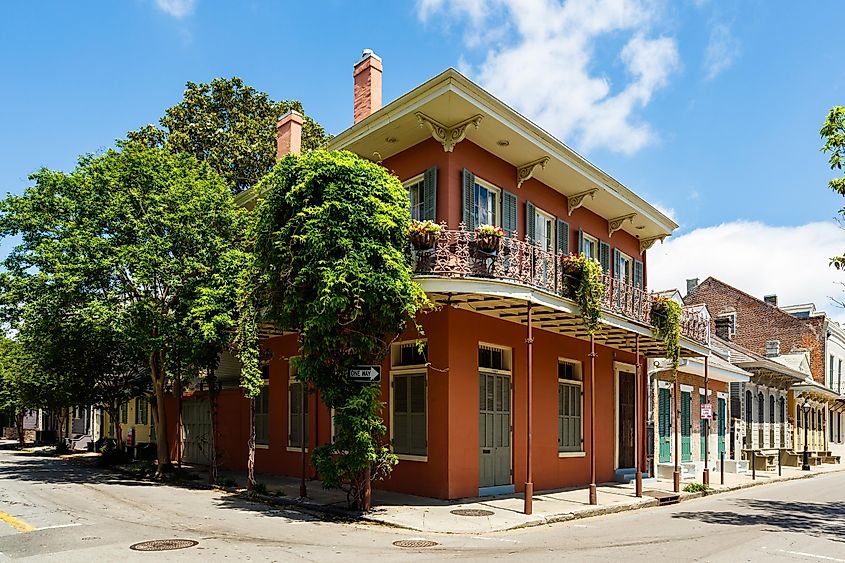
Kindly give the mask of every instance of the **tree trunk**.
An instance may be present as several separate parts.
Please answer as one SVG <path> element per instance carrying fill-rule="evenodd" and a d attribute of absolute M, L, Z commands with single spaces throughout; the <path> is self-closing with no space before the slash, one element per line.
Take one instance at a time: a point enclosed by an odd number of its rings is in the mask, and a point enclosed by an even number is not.
<path fill-rule="evenodd" d="M 19 446 L 23 447 L 25 444 L 25 438 L 23 425 L 24 417 L 24 413 L 23 408 L 15 412 L 15 423 L 16 427 Z"/>
<path fill-rule="evenodd" d="M 113 426 L 116 445 L 117 449 L 122 451 L 124 448 L 122 433 L 122 428 L 119 417 L 119 405 L 116 400 L 110 407 L 106 409 Z"/>
<path fill-rule="evenodd" d="M 68 409 L 60 408 L 58 411 L 58 427 L 59 425 L 57 442 L 61 442 L 67 437 L 67 433 L 65 431 L 65 423 L 69 416 Z"/>
<path fill-rule="evenodd" d="M 211 435 L 210 439 L 211 453 L 211 466 L 209 474 L 209 483 L 216 483 L 218 478 L 218 466 L 217 439 L 216 435 L 217 431 L 217 418 L 218 396 L 217 381 L 215 376 L 213 370 L 209 369 L 207 378 L 209 385 L 209 391 L 211 415 Z"/>
<path fill-rule="evenodd" d="M 255 452 L 255 421 L 254 417 L 255 413 L 255 398 L 249 398 L 249 413 L 250 429 L 248 443 L 248 462 L 247 466 L 248 472 L 248 479 L 247 488 L 249 491 L 253 491 L 256 484 L 254 472 Z"/>
<path fill-rule="evenodd" d="M 171 461 L 168 436 L 167 433 L 167 421 L 165 403 L 165 372 L 163 362 L 163 353 L 156 351 L 150 354 L 150 364 L 153 389 L 156 399 L 156 407 L 157 419 L 156 429 L 157 451 L 157 469 L 156 476 L 159 477 L 168 472 L 172 472 L 173 468 Z"/>

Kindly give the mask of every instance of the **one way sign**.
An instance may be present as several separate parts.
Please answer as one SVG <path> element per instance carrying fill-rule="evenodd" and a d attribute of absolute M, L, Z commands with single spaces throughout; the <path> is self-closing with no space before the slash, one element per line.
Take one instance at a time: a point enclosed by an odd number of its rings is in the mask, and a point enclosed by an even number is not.
<path fill-rule="evenodd" d="M 349 370 L 349 379 L 354 382 L 363 383 L 379 383 L 381 380 L 381 366 L 371 365 L 358 365 L 360 366 L 355 366 Z"/>

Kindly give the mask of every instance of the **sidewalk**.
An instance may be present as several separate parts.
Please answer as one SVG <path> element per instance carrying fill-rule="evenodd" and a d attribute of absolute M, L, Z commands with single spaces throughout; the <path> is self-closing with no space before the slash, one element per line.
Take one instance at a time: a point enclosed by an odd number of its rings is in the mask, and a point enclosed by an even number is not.
<path fill-rule="evenodd" d="M 540 525 L 656 506 L 660 502 L 648 492 L 673 492 L 672 480 L 650 479 L 644 482 L 644 497 L 636 498 L 634 484 L 605 483 L 597 487 L 597 505 L 589 505 L 587 488 L 569 489 L 534 493 L 533 515 L 523 515 L 523 499 L 522 494 L 446 501 L 379 490 L 373 490 L 373 509 L 370 514 L 359 515 L 347 511 L 345 494 L 341 491 L 323 489 L 319 481 L 307 481 L 307 498 L 299 498 L 300 481 L 295 478 L 264 475 L 257 475 L 257 481 L 268 487 L 268 500 L 283 502 L 333 514 L 359 517 L 368 521 L 424 532 L 464 534 L 479 534 Z M 710 492 L 680 493 L 680 501 L 775 482 L 805 478 L 845 470 L 843 465 L 814 466 L 809 473 L 793 467 L 784 467 L 780 478 L 776 472 L 757 472 L 755 481 L 749 474 L 725 473 L 725 485 L 720 485 L 720 474 L 716 471 L 710 471 Z M 220 478 L 236 481 L 241 488 L 246 484 L 245 474 L 221 471 Z M 469 509 L 472 515 L 454 514 Z M 690 482 L 682 482 L 681 490 Z"/>

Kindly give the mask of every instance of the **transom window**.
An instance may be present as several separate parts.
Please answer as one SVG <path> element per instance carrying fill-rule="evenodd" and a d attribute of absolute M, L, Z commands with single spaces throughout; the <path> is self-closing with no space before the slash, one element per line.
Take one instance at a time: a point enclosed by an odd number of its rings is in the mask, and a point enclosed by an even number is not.
<path fill-rule="evenodd" d="M 427 350 L 427 342 L 408 341 L 394 344 L 391 351 L 392 359 L 391 363 L 393 367 L 424 366 L 427 362 L 428 351 Z"/>
<path fill-rule="evenodd" d="M 511 367 L 511 361 L 510 350 L 487 345 L 479 345 L 479 358 L 478 360 L 480 369 L 488 369 L 502 371 L 509 371 Z"/>
<path fill-rule="evenodd" d="M 477 225 L 489 224 L 492 225 L 499 225 L 499 201 L 500 193 L 498 189 L 486 184 L 476 181 L 475 186 L 474 202 Z"/>
<path fill-rule="evenodd" d="M 558 449 L 559 453 L 583 451 L 582 420 L 582 398 L 581 363 L 561 359 L 558 364 Z"/>
<path fill-rule="evenodd" d="M 405 183 L 408 190 L 410 201 L 411 218 L 414 220 L 421 221 L 425 219 L 424 206 L 425 200 L 424 177 L 421 175 Z"/>

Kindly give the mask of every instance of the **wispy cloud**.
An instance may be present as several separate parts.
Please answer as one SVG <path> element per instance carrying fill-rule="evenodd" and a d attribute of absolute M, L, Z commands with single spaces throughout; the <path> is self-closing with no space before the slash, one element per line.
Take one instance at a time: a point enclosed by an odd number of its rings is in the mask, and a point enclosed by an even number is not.
<path fill-rule="evenodd" d="M 640 111 L 650 103 L 655 92 L 665 87 L 680 64 L 676 41 L 673 37 L 656 35 L 653 29 L 662 16 L 661 3 L 648 0 L 455 0 L 419 0 L 420 20 L 427 21 L 440 14 L 449 22 L 464 21 L 468 24 L 463 43 L 469 49 L 485 49 L 484 59 L 471 73 L 482 85 L 559 136 L 585 150 L 600 148 L 630 154 L 653 142 L 657 135 L 650 125 L 641 119 Z M 626 76 L 615 85 L 598 67 L 597 47 L 617 44 L 621 36 L 623 43 L 616 54 Z"/>
<path fill-rule="evenodd" d="M 196 5 L 196 0 L 155 0 L 156 7 L 163 12 L 175 18 L 183 18 L 193 13 Z"/>
<path fill-rule="evenodd" d="M 845 252 L 845 231 L 834 222 L 818 222 L 792 227 L 776 227 L 757 222 L 738 221 L 695 230 L 677 238 L 673 237 L 649 251 L 649 285 L 654 289 L 678 288 L 685 291 L 685 279 L 713 276 L 759 298 L 768 294 L 777 294 L 782 305 L 811 302 L 841 322 L 845 321 L 845 310 L 830 298 L 841 299 L 845 293 L 845 274 L 827 266 L 831 257 Z"/>
<path fill-rule="evenodd" d="M 729 26 L 724 23 L 714 23 L 711 28 L 708 42 L 705 49 L 704 60 L 704 65 L 705 75 L 708 80 L 711 80 L 730 67 L 735 62 L 739 55 L 740 51 L 740 45 L 738 40 L 734 36 Z"/>

